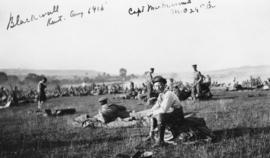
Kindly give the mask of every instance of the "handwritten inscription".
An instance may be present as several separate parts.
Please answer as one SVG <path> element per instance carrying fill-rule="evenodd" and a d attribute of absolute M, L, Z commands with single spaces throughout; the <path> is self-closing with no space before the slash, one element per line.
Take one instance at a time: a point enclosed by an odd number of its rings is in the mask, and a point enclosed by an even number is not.
<path fill-rule="evenodd" d="M 73 10 L 71 10 L 70 13 L 70 17 L 80 16 L 82 19 L 84 14 L 83 12 L 76 12 Z"/>
<path fill-rule="evenodd" d="M 130 15 L 134 15 L 134 14 L 138 16 L 140 16 L 141 13 L 153 11 L 157 10 L 161 8 L 160 6 L 156 6 L 148 4 L 146 6 L 142 6 L 139 8 L 135 9 L 129 8 L 128 12 Z"/>
<path fill-rule="evenodd" d="M 58 16 L 56 19 L 50 18 L 49 18 L 47 22 L 47 26 L 49 26 L 60 22 L 64 20 L 64 19 L 62 15 Z"/>
<path fill-rule="evenodd" d="M 104 6 L 102 5 L 98 6 L 93 6 L 88 9 L 88 14 L 92 14 L 97 12 L 101 12 L 104 11 Z"/>
<path fill-rule="evenodd" d="M 215 8 L 215 5 L 212 4 L 211 1 L 209 1 L 206 3 L 199 4 L 201 5 L 197 7 L 188 7 L 177 9 L 171 9 L 171 13 L 174 14 L 184 14 L 182 13 L 187 14 L 192 14 L 199 13 L 199 10 L 202 9 L 210 9 Z"/>
<path fill-rule="evenodd" d="M 8 30 L 24 24 L 30 23 L 34 21 L 36 21 L 42 18 L 44 18 L 48 16 L 52 15 L 59 12 L 59 5 L 54 5 L 52 8 L 52 10 L 46 11 L 47 12 L 41 14 L 37 16 L 38 15 L 32 15 L 28 18 L 22 18 L 20 14 L 18 14 L 14 17 L 12 13 L 10 13 L 9 21 L 6 29 Z"/>
<path fill-rule="evenodd" d="M 70 15 L 66 15 L 60 12 L 60 6 L 58 5 L 54 5 L 52 8 L 52 9 L 38 15 L 35 15 L 33 14 L 26 18 L 23 17 L 19 14 L 18 13 L 15 17 L 11 12 L 10 15 L 6 29 L 9 30 L 19 26 L 46 18 L 46 26 L 48 27 L 62 22 L 68 19 L 69 18 L 73 18 L 77 17 L 84 18 L 86 14 L 87 15 L 91 15 L 99 12 L 103 12 L 105 7 L 104 8 L 104 4 L 101 4 L 97 5 L 92 5 L 87 8 L 82 10 L 83 11 L 74 10 L 70 10 L 68 14 Z"/>
<path fill-rule="evenodd" d="M 82 19 L 90 15 L 96 14 L 105 10 L 105 5 L 107 5 L 106 0 L 103 2 L 105 3 L 99 2 L 101 4 L 92 5 L 80 10 L 71 9 L 66 13 L 62 13 L 59 5 L 53 5 L 49 10 L 37 15 L 32 14 L 28 17 L 24 17 L 19 14 L 12 15 L 14 14 L 10 13 L 6 30 L 14 29 L 16 27 L 34 22 L 42 19 L 46 19 L 46 25 L 47 27 L 64 22 L 65 20 L 78 18 Z M 138 17 L 146 13 L 155 12 L 161 10 L 169 10 L 171 14 L 194 14 L 198 13 L 203 9 L 211 9 L 216 7 L 211 0 L 202 0 L 198 1 L 194 4 L 191 2 L 194 0 L 175 0 L 169 2 L 165 0 L 163 2 L 152 4 L 146 4 L 141 6 L 133 7 L 128 8 L 128 14 L 132 16 L 136 16 Z"/>
<path fill-rule="evenodd" d="M 214 6 L 211 1 L 210 1 L 203 3 L 203 2 L 199 5 L 192 5 L 192 1 L 190 0 L 179 0 L 178 2 L 166 3 L 165 2 L 158 4 L 155 5 L 149 4 L 144 5 L 139 7 L 131 8 L 128 9 L 128 14 L 131 15 L 135 15 L 138 17 L 144 13 L 155 11 L 163 9 L 166 10 L 170 9 L 172 14 L 178 14 L 183 13 L 188 14 L 199 13 L 199 10 L 202 9 L 210 9 L 215 8 L 215 4 Z"/>

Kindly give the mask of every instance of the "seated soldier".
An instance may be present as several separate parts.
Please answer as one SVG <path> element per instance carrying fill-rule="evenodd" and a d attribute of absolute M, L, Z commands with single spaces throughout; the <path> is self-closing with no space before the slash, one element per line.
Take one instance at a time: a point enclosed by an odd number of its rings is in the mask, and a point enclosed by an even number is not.
<path fill-rule="evenodd" d="M 7 89 L 3 87 L 0 88 L 0 93 L 1 99 L 0 97 L 1 101 L 1 102 L 5 102 L 9 99 L 8 98 L 9 93 Z"/>
<path fill-rule="evenodd" d="M 154 132 L 156 127 L 158 127 L 159 133 L 159 139 L 155 146 L 162 145 L 164 145 L 164 138 L 165 128 L 168 126 L 175 137 L 178 134 L 174 133 L 178 127 L 179 123 L 180 125 L 184 119 L 183 114 L 182 107 L 178 98 L 172 91 L 166 90 L 166 86 L 167 80 L 160 76 L 157 76 L 153 78 L 154 88 L 159 94 L 157 101 L 153 107 L 151 109 L 148 115 L 149 116 L 151 117 L 151 123 L 150 132 L 148 138 L 145 140 L 150 140 L 154 139 L 155 132 Z"/>
<path fill-rule="evenodd" d="M 188 99 L 191 95 L 191 91 L 184 87 L 181 87 L 181 90 L 178 86 L 174 86 L 173 92 L 174 92 L 180 101 L 182 101 Z"/>
<path fill-rule="evenodd" d="M 130 82 L 130 86 L 127 92 L 127 99 L 131 98 L 134 99 L 135 99 L 136 95 L 137 97 L 137 91 L 136 93 L 135 87 L 133 82 Z"/>
<path fill-rule="evenodd" d="M 204 81 L 203 80 L 203 84 L 205 84 L 205 86 L 210 87 L 211 85 L 211 79 L 210 75 L 206 75 L 206 77 Z"/>
<path fill-rule="evenodd" d="M 203 96 L 207 93 L 210 92 L 208 93 L 212 93 L 210 91 L 211 81 L 211 77 L 208 75 L 205 76 L 207 77 L 203 77 L 203 82 L 201 84 L 201 92 Z"/>
<path fill-rule="evenodd" d="M 100 120 L 104 123 L 107 123 L 111 122 L 115 120 L 119 117 L 120 118 L 125 118 L 129 117 L 129 113 L 124 106 L 122 106 L 114 104 L 108 104 L 108 99 L 105 97 L 101 97 L 98 101 L 101 106 L 101 108 L 99 110 L 99 115 L 100 115 L 102 119 Z"/>

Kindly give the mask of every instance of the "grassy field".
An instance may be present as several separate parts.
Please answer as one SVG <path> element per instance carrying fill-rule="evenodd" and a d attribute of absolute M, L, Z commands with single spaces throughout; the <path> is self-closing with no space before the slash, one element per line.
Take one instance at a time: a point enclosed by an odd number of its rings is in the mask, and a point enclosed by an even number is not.
<path fill-rule="evenodd" d="M 111 129 L 91 128 L 74 128 L 68 123 L 78 115 L 87 113 L 93 115 L 97 113 L 98 105 L 96 105 L 98 97 L 94 96 L 84 97 L 70 97 L 53 99 L 46 101 L 46 108 L 60 108 L 73 107 L 77 110 L 76 114 L 56 117 L 46 117 L 35 114 L 36 104 L 28 104 L 1 110 L 0 113 L 0 157 L 79 157 L 88 157 L 92 158 L 99 157 L 113 157 L 119 153 L 133 155 L 137 150 L 154 151 L 154 157 L 201 157 L 205 158 L 220 157 L 270 157 L 270 92 L 260 91 L 231 92 L 215 91 L 213 99 L 208 101 L 192 102 L 189 101 L 183 102 L 185 112 L 197 112 L 197 116 L 205 119 L 209 128 L 213 130 L 217 137 L 216 141 L 211 143 L 202 143 L 190 145 L 179 144 L 176 146 L 171 145 L 166 147 L 153 149 L 149 143 L 147 144 L 142 141 L 148 134 L 148 127 L 141 128 L 137 127 Z M 137 111 L 150 108 L 135 100 L 111 100 L 114 102 L 125 106 L 129 109 Z"/>

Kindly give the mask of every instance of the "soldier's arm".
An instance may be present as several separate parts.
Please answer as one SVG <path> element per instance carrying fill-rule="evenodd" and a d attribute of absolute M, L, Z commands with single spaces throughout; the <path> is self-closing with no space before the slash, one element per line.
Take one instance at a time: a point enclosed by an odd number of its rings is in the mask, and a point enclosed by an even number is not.
<path fill-rule="evenodd" d="M 199 78 L 196 84 L 199 84 L 203 79 L 203 77 L 201 73 L 199 71 L 198 74 Z"/>
<path fill-rule="evenodd" d="M 38 83 L 37 90 L 38 94 L 40 91 L 40 83 Z"/>
<path fill-rule="evenodd" d="M 173 97 L 173 95 L 171 94 L 166 94 L 163 101 L 162 102 L 160 106 L 157 110 L 153 111 L 153 115 L 157 115 L 159 114 L 166 113 L 172 105 L 174 100 Z"/>

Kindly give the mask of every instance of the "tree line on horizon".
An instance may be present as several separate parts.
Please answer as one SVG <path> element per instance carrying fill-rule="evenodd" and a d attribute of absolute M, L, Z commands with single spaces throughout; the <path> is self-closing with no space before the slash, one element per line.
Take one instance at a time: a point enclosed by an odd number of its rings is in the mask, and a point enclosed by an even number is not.
<path fill-rule="evenodd" d="M 85 83 L 100 82 L 106 82 L 123 81 L 127 81 L 134 78 L 137 78 L 137 76 L 133 74 L 128 75 L 126 69 L 124 68 L 120 68 L 119 71 L 119 75 L 111 75 L 107 73 L 100 73 L 96 76 L 91 78 L 87 76 L 73 76 L 73 78 L 69 79 L 61 79 L 54 76 L 46 76 L 41 74 L 41 75 L 34 73 L 29 73 L 24 77 L 22 78 L 18 76 L 14 75 L 8 75 L 8 74 L 4 72 L 0 72 L 0 84 L 10 84 L 14 85 L 20 84 L 18 85 L 32 84 L 36 84 L 45 77 L 48 79 L 48 83 L 51 84 L 56 85 L 71 84 L 75 84 L 85 82 Z"/>

